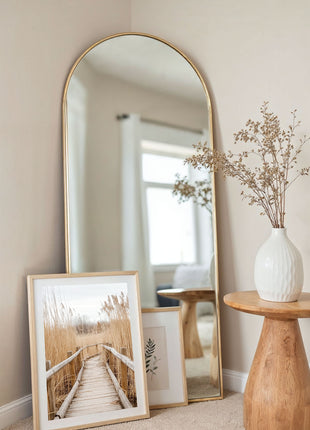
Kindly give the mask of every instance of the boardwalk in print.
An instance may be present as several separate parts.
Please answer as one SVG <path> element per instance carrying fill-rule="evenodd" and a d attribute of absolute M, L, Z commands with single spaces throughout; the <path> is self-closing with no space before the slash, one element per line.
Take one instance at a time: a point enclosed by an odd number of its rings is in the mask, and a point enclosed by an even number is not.
<path fill-rule="evenodd" d="M 115 388 L 107 371 L 103 365 L 99 356 L 96 356 L 89 359 L 85 362 L 84 370 L 79 388 L 65 416 L 66 417 L 71 417 L 122 409 L 118 394 L 116 392 Z"/>
<path fill-rule="evenodd" d="M 129 400 L 128 395 L 132 398 L 130 392 L 134 387 L 134 362 L 128 357 L 118 352 L 109 345 L 97 344 L 81 348 L 67 359 L 50 369 L 46 372 L 49 406 L 50 411 L 55 410 L 55 401 L 51 387 L 51 383 L 52 377 L 62 369 L 69 366 L 71 367 L 70 375 L 68 380 L 71 380 L 71 388 L 56 413 L 50 412 L 50 419 L 60 419 L 113 411 L 122 409 L 132 408 L 133 404 Z M 102 347 L 101 351 L 87 357 L 82 360 L 80 356 L 83 351 L 95 347 L 97 351 Z M 121 352 L 126 352 L 127 348 L 121 348 Z"/>

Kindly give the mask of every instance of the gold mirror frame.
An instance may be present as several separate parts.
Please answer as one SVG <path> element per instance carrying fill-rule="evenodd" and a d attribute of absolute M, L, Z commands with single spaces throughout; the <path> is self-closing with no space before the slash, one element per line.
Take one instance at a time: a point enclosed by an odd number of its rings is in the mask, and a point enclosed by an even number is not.
<path fill-rule="evenodd" d="M 206 84 L 202 76 L 197 68 L 189 58 L 179 49 L 169 42 L 161 38 L 146 33 L 134 32 L 124 32 L 112 35 L 99 40 L 93 44 L 80 55 L 73 65 L 66 80 L 63 94 L 62 105 L 62 128 L 63 150 L 64 195 L 65 240 L 66 273 L 71 273 L 71 265 L 69 213 L 69 188 L 68 184 L 69 174 L 68 158 L 67 119 L 67 93 L 70 80 L 76 68 L 80 62 L 86 55 L 90 51 L 98 45 L 105 41 L 115 38 L 128 35 L 142 36 L 162 42 L 180 54 L 189 64 L 197 75 L 203 87 L 208 105 L 208 111 L 209 131 L 210 147 L 214 148 L 213 140 L 212 105 Z M 214 252 L 215 271 L 216 293 L 216 304 L 215 308 L 216 312 L 218 353 L 219 377 L 219 385 L 220 395 L 218 396 L 193 399 L 189 399 L 189 403 L 211 400 L 223 399 L 223 385 L 222 364 L 221 341 L 220 320 L 219 297 L 218 251 L 217 238 L 216 202 L 215 181 L 214 173 L 211 173 L 213 194 L 212 195 L 212 212 Z"/>

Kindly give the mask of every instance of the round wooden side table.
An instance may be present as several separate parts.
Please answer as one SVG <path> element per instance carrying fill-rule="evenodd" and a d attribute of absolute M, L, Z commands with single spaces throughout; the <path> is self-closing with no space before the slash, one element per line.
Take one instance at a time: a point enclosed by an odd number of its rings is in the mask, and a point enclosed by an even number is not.
<path fill-rule="evenodd" d="M 244 395 L 244 425 L 247 430 L 310 430 L 310 374 L 309 367 L 297 318 L 305 318 L 310 317 L 310 293 L 303 293 L 297 302 L 283 303 L 271 302 L 260 299 L 256 291 L 244 291 L 225 295 L 224 302 L 229 306 L 240 311 L 264 316 L 264 322 L 260 338 L 249 375 Z"/>

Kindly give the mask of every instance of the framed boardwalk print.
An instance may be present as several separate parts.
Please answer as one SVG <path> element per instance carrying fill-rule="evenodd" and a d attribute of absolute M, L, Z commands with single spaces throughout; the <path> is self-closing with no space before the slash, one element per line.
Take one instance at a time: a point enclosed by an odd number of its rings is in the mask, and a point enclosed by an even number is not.
<path fill-rule="evenodd" d="M 30 332 L 34 430 L 65 429 L 77 429 L 149 417 L 148 398 L 147 394 L 138 281 L 137 272 L 110 272 L 108 273 L 95 273 L 28 276 L 28 301 Z"/>
<path fill-rule="evenodd" d="M 150 409 L 164 408 L 187 405 L 188 403 L 185 367 L 183 337 L 180 307 L 165 307 L 161 308 L 142 309 L 142 317 L 147 379 L 148 390 Z"/>

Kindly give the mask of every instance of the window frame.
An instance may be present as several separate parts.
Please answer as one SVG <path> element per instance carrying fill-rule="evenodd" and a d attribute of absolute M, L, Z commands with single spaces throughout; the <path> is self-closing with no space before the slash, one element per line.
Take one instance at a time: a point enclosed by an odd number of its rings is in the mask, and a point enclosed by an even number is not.
<path fill-rule="evenodd" d="M 141 153 L 141 165 L 142 163 L 143 155 L 148 153 L 150 154 L 178 158 L 183 160 L 194 153 L 193 144 L 196 144 L 203 139 L 206 134 L 205 130 L 201 131 L 189 130 L 143 121 L 141 124 L 140 147 Z M 197 264 L 200 260 L 199 234 L 198 211 L 197 205 L 192 204 L 194 235 L 193 241 L 195 257 L 193 262 L 180 262 L 173 264 L 153 264 L 150 262 L 154 272 L 166 272 L 173 271 L 181 264 Z M 142 186 L 145 200 L 147 201 L 147 188 L 168 189 L 173 190 L 173 183 L 168 183 L 149 181 L 144 181 L 142 174 Z M 193 175 L 193 169 L 190 165 L 188 175 L 190 180 Z M 147 221 L 147 228 L 149 232 L 149 219 L 148 210 L 146 207 Z M 150 244 L 149 246 L 149 253 L 151 254 Z M 143 173 L 143 165 L 142 170 Z"/>

